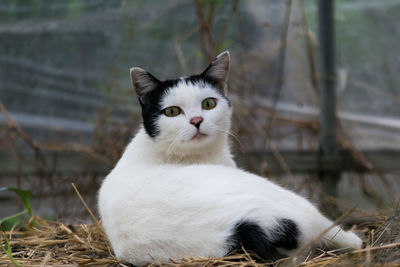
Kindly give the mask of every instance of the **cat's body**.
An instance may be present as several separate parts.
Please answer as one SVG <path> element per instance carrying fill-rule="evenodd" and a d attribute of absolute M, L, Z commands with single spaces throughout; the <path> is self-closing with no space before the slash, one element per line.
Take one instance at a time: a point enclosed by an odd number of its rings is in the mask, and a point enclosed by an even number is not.
<path fill-rule="evenodd" d="M 99 209 L 104 227 L 117 257 L 121 260 L 135 264 L 149 263 L 157 260 L 162 262 L 185 257 L 221 257 L 233 250 L 243 247 L 266 259 L 275 259 L 283 255 L 288 255 L 297 248 L 307 243 L 333 224 L 322 216 L 312 204 L 305 199 L 263 178 L 236 168 L 228 144 L 231 110 L 230 103 L 226 96 L 226 82 L 229 65 L 229 53 L 222 53 L 201 75 L 161 82 L 139 68 L 131 69 L 132 80 L 142 106 L 143 126 L 129 145 L 118 163 L 104 181 L 99 194 Z M 362 242 L 355 234 L 346 232 L 335 226 L 322 238 L 340 247 L 360 248 Z"/>

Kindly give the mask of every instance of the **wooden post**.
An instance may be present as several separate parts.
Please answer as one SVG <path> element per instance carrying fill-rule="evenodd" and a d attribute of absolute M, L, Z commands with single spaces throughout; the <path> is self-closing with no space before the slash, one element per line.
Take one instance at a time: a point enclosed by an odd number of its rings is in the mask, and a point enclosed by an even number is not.
<path fill-rule="evenodd" d="M 323 191 L 332 196 L 337 196 L 337 183 L 340 177 L 339 156 L 339 151 L 336 136 L 336 119 L 335 68 L 335 58 L 334 6 L 334 0 L 318 0 L 318 13 L 319 35 L 320 57 L 320 71 L 319 75 L 320 79 L 320 96 L 319 107 L 320 113 L 319 117 L 320 129 L 319 149 L 320 175 L 319 175 Z"/>

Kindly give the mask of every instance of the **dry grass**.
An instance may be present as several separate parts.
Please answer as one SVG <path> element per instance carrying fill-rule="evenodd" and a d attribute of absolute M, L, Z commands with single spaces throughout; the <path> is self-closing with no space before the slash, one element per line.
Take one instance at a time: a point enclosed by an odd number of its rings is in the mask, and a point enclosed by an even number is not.
<path fill-rule="evenodd" d="M 118 261 L 114 256 L 112 250 L 100 225 L 96 224 L 66 225 L 60 222 L 51 222 L 36 218 L 36 225 L 23 231 L 10 231 L 6 233 L 14 259 L 24 266 L 130 266 Z M 275 266 L 355 266 L 361 265 L 375 266 L 374 261 L 378 251 L 400 248 L 400 243 L 385 244 L 384 240 L 379 240 L 379 235 L 375 234 L 384 221 L 371 220 L 371 223 L 360 223 L 357 227 L 357 231 L 363 233 L 366 237 L 365 248 L 353 251 L 334 250 L 330 251 L 314 250 L 304 257 L 284 259 L 274 263 Z M 255 257 L 246 252 L 241 254 L 231 255 L 226 257 L 210 259 L 202 258 L 193 258 L 176 261 L 172 260 L 164 266 L 268 266 L 268 263 L 257 261 Z M 13 266 L 10 258 L 2 251 L 0 255 L 0 266 Z M 386 262 L 383 266 L 396 266 L 396 262 L 391 265 L 390 258 L 382 260 L 378 262 Z M 1 246 L 6 247 L 5 236 L 1 236 Z M 155 262 L 151 266 L 160 266 L 163 264 Z"/>
<path fill-rule="evenodd" d="M 0 256 L 0 266 L 20 265 L 25 266 L 132 266 L 116 259 L 101 224 L 90 209 L 74 184 L 72 185 L 77 195 L 94 221 L 94 224 L 67 225 L 61 222 L 47 221 L 34 216 L 27 224 L 26 230 L 21 231 L 11 230 L 3 233 L 0 238 L 2 250 Z M 399 228 L 390 229 L 393 223 L 400 226 L 400 222 L 388 220 L 386 216 L 372 216 L 368 214 L 368 218 L 353 218 L 351 223 L 348 219 L 347 224 L 353 225 L 352 229 L 363 235 L 365 240 L 363 249 L 350 251 L 341 249 L 326 251 L 319 249 L 313 250 L 303 247 L 298 250 L 295 257 L 283 259 L 275 262 L 264 262 L 245 250 L 239 254 L 234 254 L 219 258 L 189 258 L 177 260 L 172 259 L 167 263 L 152 262 L 149 266 L 169 266 L 173 267 L 182 266 L 253 266 L 257 267 L 264 266 L 364 266 L 399 266 L 398 256 L 400 249 L 400 242 L 393 243 Z M 351 209 L 335 222 L 337 223 L 343 222 L 354 209 Z M 11 250 L 12 257 L 6 253 L 7 248 Z M 399 220 L 400 210 L 395 214 Z"/>

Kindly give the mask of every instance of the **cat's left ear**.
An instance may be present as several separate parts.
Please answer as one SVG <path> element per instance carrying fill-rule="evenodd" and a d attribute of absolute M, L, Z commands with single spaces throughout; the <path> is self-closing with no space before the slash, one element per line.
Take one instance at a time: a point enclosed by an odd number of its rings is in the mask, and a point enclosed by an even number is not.
<path fill-rule="evenodd" d="M 146 97 L 146 95 L 150 92 L 154 90 L 159 86 L 160 82 L 159 80 L 145 70 L 135 67 L 130 69 L 130 72 L 132 84 L 138 96 L 139 100 L 142 104 L 147 104 Z"/>
<path fill-rule="evenodd" d="M 201 75 L 206 78 L 208 78 L 215 82 L 217 87 L 222 93 L 226 94 L 227 90 L 227 82 L 229 74 L 230 62 L 230 55 L 228 51 L 225 51 L 218 55 L 206 69 Z"/>

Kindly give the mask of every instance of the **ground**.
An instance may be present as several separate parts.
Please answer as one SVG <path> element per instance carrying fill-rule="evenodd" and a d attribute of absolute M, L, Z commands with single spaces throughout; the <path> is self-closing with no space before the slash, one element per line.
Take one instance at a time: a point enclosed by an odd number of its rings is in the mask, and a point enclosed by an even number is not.
<path fill-rule="evenodd" d="M 98 221 L 90 225 L 67 225 L 60 222 L 49 222 L 35 217 L 35 225 L 22 231 L 6 231 L 7 241 L 3 235 L 1 241 L 2 247 L 12 252 L 7 255 L 4 250 L 0 252 L 0 266 L 12 266 L 14 261 L 25 266 L 44 266 L 48 265 L 67 266 L 128 266 L 118 261 L 114 256 L 112 250 Z M 400 208 L 395 214 L 386 220 L 382 216 L 380 221 L 376 218 L 367 222 L 358 223 L 355 228 L 359 234 L 365 234 L 365 248 L 354 251 L 326 251 L 316 250 L 303 260 L 296 258 L 285 259 L 274 263 L 274 266 L 300 266 L 356 266 L 360 265 L 373 266 L 399 266 L 400 262 Z M 270 266 L 270 263 L 260 262 L 249 251 L 244 253 L 216 259 L 208 259 L 200 258 L 184 259 L 180 261 L 173 260 L 165 266 L 257 266 Z M 159 262 L 152 265 L 161 266 Z"/>

